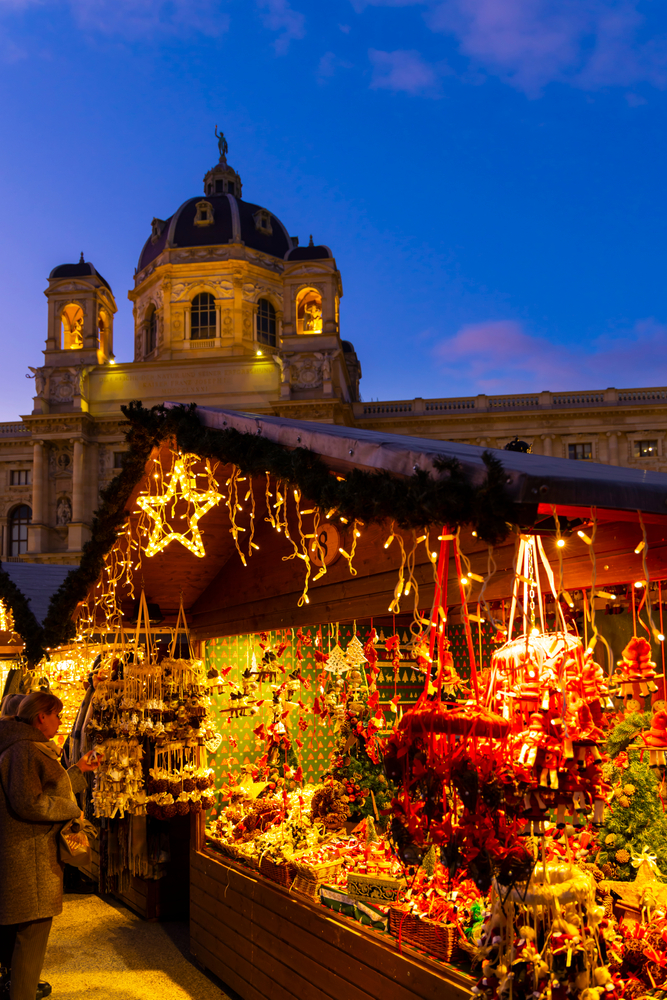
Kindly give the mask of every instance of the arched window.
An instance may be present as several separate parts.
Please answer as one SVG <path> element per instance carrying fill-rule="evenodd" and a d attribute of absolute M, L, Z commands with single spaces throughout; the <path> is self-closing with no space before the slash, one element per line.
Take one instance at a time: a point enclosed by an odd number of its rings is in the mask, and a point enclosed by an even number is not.
<path fill-rule="evenodd" d="M 258 301 L 257 324 L 257 340 L 265 344 L 276 347 L 276 315 L 275 310 L 271 302 L 261 297 Z"/>
<path fill-rule="evenodd" d="M 69 303 L 63 310 L 61 314 L 61 326 L 62 346 L 65 350 L 72 349 L 79 349 L 83 347 L 83 333 L 84 315 L 81 306 L 75 303 Z"/>
<path fill-rule="evenodd" d="M 157 346 L 157 313 L 155 307 L 151 307 L 147 320 L 146 331 L 146 353 L 149 354 L 155 350 Z"/>
<path fill-rule="evenodd" d="M 214 297 L 209 293 L 200 293 L 193 298 L 191 305 L 191 311 L 190 336 L 192 340 L 201 340 L 214 339 L 216 335 L 216 318 Z"/>
<path fill-rule="evenodd" d="M 31 522 L 31 509 L 26 505 L 20 505 L 11 512 L 9 519 L 9 556 L 17 556 L 26 552 L 28 545 L 28 526 Z"/>
<path fill-rule="evenodd" d="M 313 288 L 307 288 L 298 293 L 297 300 L 297 334 L 322 334 L 322 295 Z"/>
<path fill-rule="evenodd" d="M 105 348 L 106 344 L 106 315 L 104 311 L 100 309 L 98 316 L 98 347 Z"/>

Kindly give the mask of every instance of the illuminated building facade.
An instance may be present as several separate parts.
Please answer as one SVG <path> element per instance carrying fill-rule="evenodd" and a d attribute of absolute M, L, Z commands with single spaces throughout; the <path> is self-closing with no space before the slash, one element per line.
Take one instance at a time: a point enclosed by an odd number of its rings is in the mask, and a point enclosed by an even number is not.
<path fill-rule="evenodd" d="M 168 220 L 153 219 L 129 295 L 134 307 L 134 361 L 116 364 L 113 352 L 114 293 L 90 262 L 59 265 L 49 275 L 47 334 L 42 366 L 31 369 L 35 389 L 33 413 L 0 426 L 0 477 L 1 559 L 76 564 L 87 539 L 100 491 L 122 467 L 125 444 L 121 404 L 138 398 L 147 406 L 167 400 L 228 408 L 501 448 L 516 435 L 542 454 L 667 471 L 667 389 L 556 393 L 544 392 L 519 396 L 424 399 L 369 403 L 359 400 L 361 368 L 352 344 L 340 337 L 341 276 L 328 246 L 299 243 L 270 210 L 243 200 L 241 176 L 227 163 L 224 138 L 219 162 L 205 175 L 203 193 L 185 201 Z"/>

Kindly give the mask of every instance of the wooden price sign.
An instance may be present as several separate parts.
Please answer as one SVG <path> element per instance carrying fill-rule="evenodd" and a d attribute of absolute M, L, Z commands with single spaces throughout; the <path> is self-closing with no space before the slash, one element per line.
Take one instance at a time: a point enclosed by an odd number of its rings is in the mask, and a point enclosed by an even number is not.
<path fill-rule="evenodd" d="M 316 539 L 313 539 L 310 544 L 310 558 L 313 564 L 321 567 L 322 565 L 329 566 L 338 558 L 340 554 L 339 549 L 342 543 L 340 533 L 336 526 L 329 523 L 325 523 L 320 526 Z"/>

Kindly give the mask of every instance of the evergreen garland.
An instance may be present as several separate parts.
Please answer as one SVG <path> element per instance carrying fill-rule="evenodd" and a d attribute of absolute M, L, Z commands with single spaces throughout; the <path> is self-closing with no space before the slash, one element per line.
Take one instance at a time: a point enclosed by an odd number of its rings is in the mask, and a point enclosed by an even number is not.
<path fill-rule="evenodd" d="M 13 582 L 8 574 L 0 565 L 0 596 L 11 610 L 13 614 L 15 629 L 25 644 L 24 654 L 29 662 L 35 663 L 41 659 L 43 654 L 42 641 L 42 629 L 29 605 L 28 601 L 18 586 Z"/>
<path fill-rule="evenodd" d="M 74 636 L 73 614 L 78 603 L 84 599 L 102 571 L 104 557 L 113 545 L 127 515 L 126 506 L 134 488 L 141 479 L 152 449 L 171 439 L 184 452 L 239 467 L 247 476 L 269 474 L 290 484 L 323 511 L 335 510 L 350 521 L 378 522 L 394 519 L 401 528 L 422 528 L 427 525 L 473 525 L 481 539 L 492 545 L 506 538 L 514 509 L 505 489 L 505 475 L 501 463 L 487 451 L 482 455 L 487 471 L 486 479 L 476 486 L 456 459 L 436 461 L 439 478 L 420 468 L 409 478 L 395 476 L 385 471 L 371 472 L 354 469 L 339 480 L 319 456 L 302 447 L 290 450 L 263 437 L 230 429 L 221 430 L 204 427 L 197 417 L 195 404 L 167 409 L 162 405 L 146 408 L 137 400 L 121 407 L 130 424 L 127 439 L 130 446 L 122 471 L 100 495 L 103 502 L 92 523 L 92 537 L 84 546 L 80 566 L 70 573 L 53 597 L 44 624 L 44 646 L 56 647 Z"/>

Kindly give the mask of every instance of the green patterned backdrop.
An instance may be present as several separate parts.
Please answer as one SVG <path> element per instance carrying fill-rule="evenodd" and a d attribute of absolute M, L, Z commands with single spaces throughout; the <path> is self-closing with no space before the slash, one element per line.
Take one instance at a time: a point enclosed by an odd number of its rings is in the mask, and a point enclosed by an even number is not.
<path fill-rule="evenodd" d="M 326 653 L 335 644 L 337 626 L 341 648 L 345 649 L 353 634 L 353 623 L 339 625 L 304 626 L 302 630 L 300 672 L 305 682 L 293 700 L 301 700 L 306 709 L 293 709 L 287 722 L 292 735 L 303 743 L 295 748 L 306 782 L 317 782 L 328 767 L 334 744 L 334 732 L 331 720 L 322 720 L 313 711 L 318 676 L 323 667 L 315 661 L 314 651 L 318 649 Z M 389 720 L 393 716 L 387 706 L 397 693 L 400 697 L 400 704 L 406 707 L 415 703 L 424 688 L 424 678 L 410 654 L 409 645 L 411 639 L 408 616 L 373 620 L 379 639 L 376 647 L 378 652 L 380 702 Z M 258 742 L 253 732 L 261 723 L 270 724 L 272 717 L 270 684 L 263 681 L 258 696 L 260 703 L 257 714 L 234 718 L 219 711 L 230 703 L 228 684 L 220 694 L 214 685 L 212 692 L 218 726 L 224 737 L 222 745 L 210 762 L 215 770 L 218 787 L 227 781 L 228 772 L 239 773 L 264 753 L 264 744 Z M 257 664 L 261 665 L 260 635 L 233 636 L 209 640 L 205 643 L 206 668 L 214 667 L 221 673 L 231 667 L 225 679 L 241 686 L 242 673 L 251 665 L 254 652 Z M 278 684 L 299 667 L 296 629 L 268 633 L 269 648 L 285 641 L 287 646 L 279 661 L 285 672 L 279 671 Z M 447 630 L 456 669 L 462 678 L 469 678 L 468 649 L 463 625 L 450 625 Z M 481 667 L 488 667 L 494 647 L 492 627 L 485 623 L 480 628 L 473 623 L 473 636 L 478 663 L 481 651 Z M 402 658 L 396 684 L 388 654 L 384 650 L 384 642 L 395 633 L 399 635 Z M 356 623 L 357 635 L 363 644 L 368 638 L 371 621 Z M 303 728 L 299 729 L 299 717 L 303 720 Z"/>

